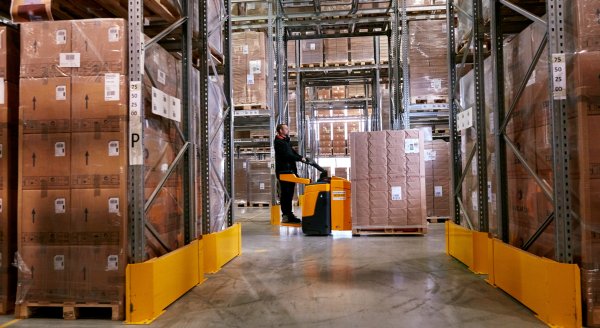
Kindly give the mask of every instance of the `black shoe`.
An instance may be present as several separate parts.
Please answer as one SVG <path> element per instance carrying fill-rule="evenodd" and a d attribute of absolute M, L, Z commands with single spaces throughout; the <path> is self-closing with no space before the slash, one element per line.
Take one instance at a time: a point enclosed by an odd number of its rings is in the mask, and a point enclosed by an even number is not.
<path fill-rule="evenodd" d="M 293 215 L 283 215 L 282 218 L 281 223 L 290 224 L 297 224 L 302 222 L 292 214 Z"/>

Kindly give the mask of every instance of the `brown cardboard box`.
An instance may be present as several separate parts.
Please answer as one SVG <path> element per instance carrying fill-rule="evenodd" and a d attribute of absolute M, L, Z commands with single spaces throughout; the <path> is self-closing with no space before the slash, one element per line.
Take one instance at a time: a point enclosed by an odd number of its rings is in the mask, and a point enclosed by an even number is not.
<path fill-rule="evenodd" d="M 19 52 L 20 48 L 19 43 L 19 34 L 17 30 L 6 26 L 0 26 L 0 78 L 3 78 L 5 82 L 17 83 L 19 76 L 19 61 L 20 57 Z"/>
<path fill-rule="evenodd" d="M 70 256 L 70 248 L 67 246 L 52 246 L 28 245 L 20 248 L 19 253 L 20 257 L 19 286 L 17 293 L 17 303 L 30 302 L 57 302 L 62 303 L 72 300 L 69 288 L 70 274 L 70 267 L 72 263 Z"/>
<path fill-rule="evenodd" d="M 125 148 L 127 143 L 125 132 L 107 132 L 101 133 L 82 132 L 78 133 L 72 133 L 71 150 L 71 188 L 124 188 L 127 183 L 127 156 Z"/>
<path fill-rule="evenodd" d="M 318 39 L 314 40 L 301 40 L 301 65 L 315 65 L 319 66 L 323 64 L 324 54 L 324 47 L 322 39 Z"/>
<path fill-rule="evenodd" d="M 71 87 L 70 78 L 61 77 L 57 78 L 33 78 L 21 79 L 20 88 L 20 110 L 24 133 L 51 133 L 68 132 L 70 129 L 71 107 Z"/>
<path fill-rule="evenodd" d="M 260 105 L 267 109 L 266 98 L 266 73 L 268 70 L 266 59 L 265 32 L 239 32 L 232 34 L 233 50 L 232 58 L 233 74 L 234 83 L 233 84 L 233 101 L 235 105 L 246 104 Z"/>
<path fill-rule="evenodd" d="M 21 185 L 24 190 L 66 189 L 70 188 L 71 144 L 70 134 L 63 133 L 61 134 L 29 134 L 23 136 L 22 161 L 22 181 Z"/>
<path fill-rule="evenodd" d="M 349 50 L 348 43 L 348 38 L 334 38 L 330 39 L 325 39 L 324 43 L 325 55 L 325 62 L 329 64 L 344 64 L 348 63 L 348 54 Z"/>
<path fill-rule="evenodd" d="M 148 221 L 156 230 L 161 238 L 167 245 L 170 249 L 175 249 L 184 245 L 183 236 L 183 212 L 181 204 L 182 198 L 182 192 L 181 188 L 173 187 L 162 188 L 157 197 L 148 210 L 146 216 Z M 148 241 L 147 250 L 150 254 L 165 254 L 166 250 L 148 233 L 146 236 Z M 146 190 L 147 195 L 154 190 Z"/>
<path fill-rule="evenodd" d="M 54 190 L 23 190 L 21 195 L 22 199 L 22 206 L 19 219 L 19 231 L 21 238 L 19 248 L 24 244 L 53 245 L 68 245 L 70 241 L 71 205 L 70 191 L 68 189 L 60 190 Z"/>
<path fill-rule="evenodd" d="M 76 20 L 72 21 L 72 52 L 80 54 L 80 67 L 73 69 L 72 76 L 96 76 L 105 73 L 114 73 L 127 74 L 128 70 L 127 60 L 128 56 L 127 45 L 127 25 L 125 20 L 121 19 L 90 19 L 88 20 Z"/>
<path fill-rule="evenodd" d="M 353 63 L 374 63 L 374 37 L 354 37 L 350 39 L 350 61 Z"/>
<path fill-rule="evenodd" d="M 68 54 L 73 53 L 72 48 L 72 26 L 71 21 L 53 21 L 49 22 L 33 22 L 23 23 L 20 25 L 21 43 L 21 70 L 20 74 L 21 78 L 31 78 L 71 76 L 71 67 L 61 67 L 60 58 L 62 54 Z"/>
<path fill-rule="evenodd" d="M 72 243 L 79 245 L 124 245 L 127 228 L 127 191 L 124 184 L 121 188 L 101 189 L 81 189 L 73 190 L 71 194 L 71 218 L 69 227 L 72 235 Z"/>
<path fill-rule="evenodd" d="M 115 80 L 116 75 L 111 75 L 107 76 L 103 74 L 98 76 L 88 77 L 72 77 L 72 84 L 71 100 L 72 126 L 71 131 L 76 132 L 120 132 L 125 126 L 121 123 L 126 121 L 127 114 L 127 76 L 121 75 Z"/>
<path fill-rule="evenodd" d="M 234 164 L 235 202 L 238 204 L 244 204 L 248 203 L 249 198 L 248 191 L 249 167 L 248 166 L 249 164 L 247 159 L 241 159 L 237 158 L 234 160 Z"/>
<path fill-rule="evenodd" d="M 123 304 L 125 293 L 125 267 L 127 263 L 127 259 L 124 248 L 117 246 L 85 246 L 81 247 L 71 247 L 70 252 L 72 264 L 69 266 L 70 288 L 72 296 L 76 301 L 83 302 L 109 302 L 115 304 Z"/>
<path fill-rule="evenodd" d="M 146 49 L 144 62 L 146 75 L 143 82 L 145 87 L 151 88 L 153 86 L 171 96 L 178 97 L 182 97 L 178 92 L 180 85 L 180 80 L 179 76 L 180 72 L 179 67 L 179 61 L 163 48 L 157 45 L 154 45 Z M 154 85 L 151 81 L 155 81 Z"/>

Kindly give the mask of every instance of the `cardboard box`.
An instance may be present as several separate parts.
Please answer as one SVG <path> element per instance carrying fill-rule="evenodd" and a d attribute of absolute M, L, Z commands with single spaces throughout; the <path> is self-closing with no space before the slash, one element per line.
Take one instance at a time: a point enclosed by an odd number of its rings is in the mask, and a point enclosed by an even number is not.
<path fill-rule="evenodd" d="M 19 78 L 20 53 L 19 55 L 20 45 L 19 32 L 15 29 L 5 26 L 0 26 L 0 78 L 4 79 L 4 82 L 8 82 L 17 83 Z"/>
<path fill-rule="evenodd" d="M 301 65 L 315 65 L 320 66 L 323 64 L 324 56 L 324 43 L 322 39 L 317 39 L 313 40 L 301 40 L 300 44 L 301 52 Z"/>
<path fill-rule="evenodd" d="M 118 246 L 84 246 L 70 248 L 71 262 L 69 275 L 70 290 L 73 298 L 79 302 L 103 302 L 123 305 L 125 293 L 125 268 L 127 264 L 127 259 L 125 250 Z"/>
<path fill-rule="evenodd" d="M 329 64 L 344 64 L 348 63 L 349 57 L 348 59 L 349 47 L 348 42 L 348 38 L 333 38 L 331 39 L 325 39 L 324 43 L 325 55 L 325 62 Z"/>
<path fill-rule="evenodd" d="M 80 63 L 79 67 L 73 68 L 72 76 L 95 76 L 107 73 L 112 73 L 127 74 L 128 70 L 128 48 L 127 25 L 125 19 L 90 19 L 86 20 L 72 20 L 72 53 L 80 53 Z"/>
<path fill-rule="evenodd" d="M 67 189 L 70 187 L 71 149 L 71 136 L 67 133 L 60 134 L 28 134 L 23 136 L 22 153 L 22 181 L 21 185 L 24 190 Z"/>
<path fill-rule="evenodd" d="M 22 269 L 19 272 L 19 283 L 17 291 L 17 303 L 30 302 L 56 302 L 60 303 L 72 301 L 69 288 L 71 260 L 70 253 L 70 247 L 66 246 L 53 246 L 27 245 L 19 249 L 20 261 L 19 265 Z"/>
<path fill-rule="evenodd" d="M 125 245 L 126 232 L 128 223 L 126 219 L 128 217 L 127 200 L 127 191 L 124 185 L 122 188 L 82 189 L 73 190 L 71 194 L 71 199 L 70 204 L 71 212 L 70 229 L 72 237 L 72 244 L 89 246 L 90 245 Z"/>
<path fill-rule="evenodd" d="M 58 245 L 65 246 L 70 244 L 71 205 L 70 190 L 66 189 L 60 190 L 23 190 L 21 194 L 22 207 L 20 212 L 19 223 L 19 231 L 20 237 L 19 250 L 24 245 Z"/>
<path fill-rule="evenodd" d="M 249 200 L 249 195 L 248 184 L 249 174 L 248 159 L 238 159 L 234 159 L 234 179 L 235 187 L 234 185 L 235 193 L 235 202 L 239 204 L 246 204 Z"/>
<path fill-rule="evenodd" d="M 56 78 L 31 78 L 21 79 L 20 86 L 20 104 L 19 109 L 23 126 L 23 133 L 61 133 L 70 131 L 71 107 L 71 82 L 69 77 L 58 77 Z"/>
<path fill-rule="evenodd" d="M 350 39 L 350 61 L 355 64 L 360 63 L 374 63 L 374 37 L 354 37 Z"/>
<path fill-rule="evenodd" d="M 93 77 L 72 77 L 71 108 L 72 117 L 71 124 L 71 131 L 76 132 L 115 132 L 124 131 L 125 126 L 123 123 L 127 122 L 128 108 L 127 100 L 128 98 L 127 77 L 124 75 L 103 74 Z"/>
<path fill-rule="evenodd" d="M 71 154 L 71 187 L 76 189 L 83 188 L 125 188 L 127 184 L 128 159 L 126 151 L 127 137 L 126 132 L 107 132 L 101 133 L 82 132 L 78 133 L 72 133 Z"/>
<path fill-rule="evenodd" d="M 71 21 L 47 21 L 43 22 L 29 22 L 20 24 L 21 44 L 21 70 L 20 74 L 21 78 L 34 78 L 70 76 L 72 71 L 71 66 L 61 62 L 61 58 L 66 59 L 67 54 L 72 54 L 72 26 Z"/>
<path fill-rule="evenodd" d="M 266 61 L 265 32 L 238 32 L 232 34 L 232 47 L 233 51 L 232 56 L 233 77 L 234 81 L 233 86 L 233 101 L 235 105 L 246 104 L 251 104 L 267 108 L 266 92 L 267 84 L 266 73 L 269 65 Z"/>

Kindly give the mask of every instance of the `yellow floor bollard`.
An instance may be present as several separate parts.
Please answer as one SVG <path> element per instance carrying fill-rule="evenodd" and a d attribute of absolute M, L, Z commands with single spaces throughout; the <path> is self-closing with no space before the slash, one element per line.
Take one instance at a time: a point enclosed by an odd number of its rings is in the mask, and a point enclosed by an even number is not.
<path fill-rule="evenodd" d="M 281 218 L 280 209 L 280 205 L 271 205 L 271 217 L 270 219 L 271 225 L 280 225 L 280 216 Z"/>

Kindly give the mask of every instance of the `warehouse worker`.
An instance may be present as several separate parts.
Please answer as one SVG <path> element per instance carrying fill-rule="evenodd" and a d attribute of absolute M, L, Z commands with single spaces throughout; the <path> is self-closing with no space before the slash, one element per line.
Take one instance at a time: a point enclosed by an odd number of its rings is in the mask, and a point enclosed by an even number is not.
<path fill-rule="evenodd" d="M 275 162 L 276 174 L 279 182 L 280 190 L 280 201 L 282 213 L 282 223 L 299 223 L 302 221 L 296 217 L 293 212 L 292 203 L 295 187 L 295 183 L 282 181 L 280 179 L 280 174 L 289 173 L 297 174 L 296 162 L 306 162 L 306 159 L 300 155 L 292 148 L 289 135 L 289 127 L 285 124 L 278 124 L 276 128 L 277 134 L 274 141 L 275 155 Z"/>

